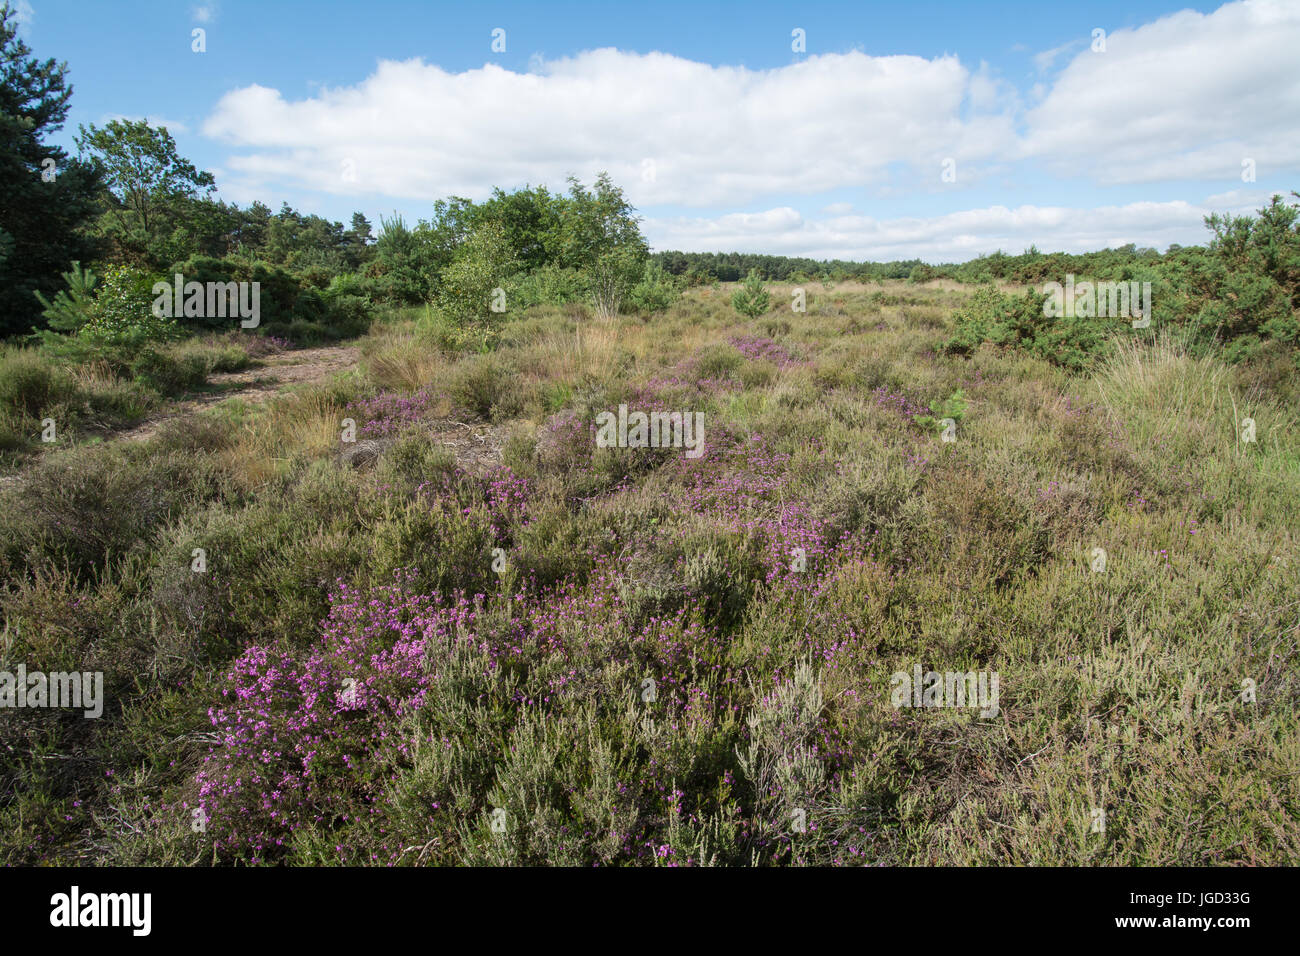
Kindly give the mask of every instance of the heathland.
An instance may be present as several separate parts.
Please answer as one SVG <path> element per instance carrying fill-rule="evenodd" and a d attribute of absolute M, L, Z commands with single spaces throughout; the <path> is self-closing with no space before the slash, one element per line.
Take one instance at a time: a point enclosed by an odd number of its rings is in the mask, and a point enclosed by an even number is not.
<path fill-rule="evenodd" d="M 1300 860 L 1300 733 L 1297 649 L 1300 570 L 1300 209 L 1277 196 L 1254 216 L 1209 216 L 1206 246 L 984 256 L 963 264 L 828 262 L 741 253 L 650 252 L 632 207 L 609 178 L 436 202 L 428 220 L 339 223 L 257 203 L 244 208 L 211 199 L 215 179 L 183 159 L 167 129 L 125 119 L 79 130 L 76 158 L 47 142 L 68 113 L 65 66 L 31 57 L 6 6 L 0 13 L 0 574 L 0 863 L 464 865 L 1293 864 Z"/>
<path fill-rule="evenodd" d="M 103 718 L 29 709 L 5 714 L 3 855 L 9 862 L 454 864 L 1285 863 L 1297 860 L 1297 427 L 1295 370 L 1279 351 L 1230 365 L 1161 327 L 1114 336 L 1085 372 L 1006 345 L 944 350 L 975 293 L 952 282 L 810 283 L 802 313 L 789 286 L 769 285 L 769 309 L 752 318 L 735 311 L 727 287 L 696 286 L 659 313 L 592 317 L 581 303 L 506 312 L 492 347 L 452 346 L 435 309 L 387 310 L 360 340 L 356 366 L 261 397 L 209 402 L 132 441 L 99 430 L 27 457 L 2 494 L 3 660 L 46 671 L 103 671 L 108 701 Z M 703 413 L 705 449 L 598 447 L 594 418 L 619 406 Z M 920 669 L 998 674 L 997 717 L 968 708 L 894 706 L 891 677 Z M 239 331 L 173 345 L 215 367 L 277 362 L 263 336 Z M 117 380 L 94 365 L 49 373 L 79 401 Z M 43 368 L 42 359 L 15 349 L 5 368 Z"/>

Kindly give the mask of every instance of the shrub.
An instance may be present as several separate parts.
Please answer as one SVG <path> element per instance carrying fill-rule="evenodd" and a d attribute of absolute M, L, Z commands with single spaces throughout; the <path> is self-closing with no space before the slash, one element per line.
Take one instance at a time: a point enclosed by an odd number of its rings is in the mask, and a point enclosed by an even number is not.
<path fill-rule="evenodd" d="M 39 290 L 33 293 L 44 309 L 43 315 L 51 329 L 63 332 L 76 332 L 95 316 L 95 305 L 94 288 L 99 278 L 88 269 L 83 269 L 80 262 L 73 262 L 71 270 L 62 276 L 68 288 L 58 292 L 51 303 Z"/>
<path fill-rule="evenodd" d="M 487 420 L 498 420 L 518 412 L 522 407 L 524 396 L 520 393 L 518 377 L 496 356 L 483 355 L 469 357 L 452 370 L 446 385 L 447 394 L 457 405 L 480 418 Z"/>
<path fill-rule="evenodd" d="M 30 553 L 67 565 L 74 574 L 88 576 L 102 568 L 108 557 L 146 548 L 153 534 L 168 518 L 220 492 L 212 468 L 188 455 L 151 458 L 146 449 L 131 442 L 129 447 L 104 446 L 57 455 L 34 466 L 16 492 L 15 507 L 0 529 L 7 556 L 16 563 Z"/>
<path fill-rule="evenodd" d="M 733 294 L 731 302 L 736 311 L 752 318 L 756 318 L 764 314 L 769 308 L 769 295 L 760 278 L 757 269 L 751 269 L 744 283 Z"/>
<path fill-rule="evenodd" d="M 932 431 L 940 425 L 944 419 L 959 421 L 963 418 L 968 405 L 963 390 L 959 388 L 949 398 L 942 400 L 934 400 L 929 403 L 931 415 L 917 415 L 914 419 L 922 428 Z"/>
<path fill-rule="evenodd" d="M 954 332 L 941 346 L 946 352 L 969 353 L 985 341 L 1007 346 L 1023 348 L 1044 359 L 1073 370 L 1084 369 L 1117 328 L 1113 320 L 1074 316 L 1049 317 L 1044 314 L 1044 295 L 1028 290 L 1022 296 L 1004 295 L 993 285 L 984 285 L 978 289 L 967 304 L 954 312 Z"/>
<path fill-rule="evenodd" d="M 617 247 L 601 252 L 586 269 L 593 309 L 597 318 L 607 321 L 616 316 L 621 308 L 631 286 L 641 272 L 641 263 L 644 257 L 644 250 L 639 247 Z"/>
<path fill-rule="evenodd" d="M 645 313 L 663 312 L 680 297 L 682 286 L 681 280 L 664 270 L 662 264 L 656 260 L 647 260 L 642 278 L 628 293 L 629 302 L 639 310 Z"/>
<path fill-rule="evenodd" d="M 437 295 L 437 302 L 442 311 L 462 328 L 474 328 L 488 325 L 490 317 L 496 314 L 493 310 L 494 291 L 515 266 L 501 224 L 492 222 L 483 225 L 473 231 L 462 247 L 459 257 L 443 270 Z"/>
<path fill-rule="evenodd" d="M 517 273 L 504 283 L 510 308 L 526 308 L 538 305 L 564 305 L 584 300 L 591 294 L 588 278 L 579 269 L 562 267 L 552 264 L 548 264 L 530 272 Z"/>
<path fill-rule="evenodd" d="M 195 389 L 203 385 L 206 380 L 208 365 L 203 356 L 189 352 L 169 352 L 154 348 L 145 348 L 132 363 L 131 369 L 136 381 L 164 395 L 174 395 Z"/>
<path fill-rule="evenodd" d="M 93 317 L 78 331 L 81 337 L 112 346 L 136 347 L 145 343 L 162 342 L 177 339 L 182 332 L 174 319 L 157 317 L 153 311 L 152 277 L 144 272 L 124 267 L 112 267 L 107 270 L 97 290 Z"/>
<path fill-rule="evenodd" d="M 72 383 L 59 373 L 49 361 L 33 349 L 7 351 L 0 356 L 0 408 L 9 408 L 33 417 L 39 417 L 42 410 L 60 398 L 67 398 L 74 390 Z"/>

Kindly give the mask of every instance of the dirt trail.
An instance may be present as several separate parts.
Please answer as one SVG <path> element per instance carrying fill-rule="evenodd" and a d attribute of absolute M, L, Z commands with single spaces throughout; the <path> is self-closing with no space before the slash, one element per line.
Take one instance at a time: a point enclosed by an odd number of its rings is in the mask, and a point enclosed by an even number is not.
<path fill-rule="evenodd" d="M 334 374 L 356 367 L 360 352 L 356 346 L 331 346 L 290 351 L 263 358 L 253 367 L 237 372 L 211 374 L 207 383 L 214 391 L 188 395 L 169 402 L 155 414 L 129 428 L 107 432 L 103 436 L 105 441 L 137 441 L 151 437 L 165 422 L 189 417 L 209 406 L 234 398 L 253 403 L 262 403 L 288 386 L 321 382 Z M 0 489 L 20 481 L 23 475 L 19 473 L 0 476 Z"/>
<path fill-rule="evenodd" d="M 237 372 L 212 374 L 207 383 L 217 390 L 192 395 L 170 402 L 156 414 L 128 429 L 112 433 L 111 440 L 140 440 L 150 437 L 167 421 L 188 417 L 207 407 L 235 397 L 254 404 L 264 402 L 285 387 L 323 381 L 336 373 L 356 367 L 360 349 L 354 346 L 331 346 L 291 351 L 261 359 L 258 366 Z"/>

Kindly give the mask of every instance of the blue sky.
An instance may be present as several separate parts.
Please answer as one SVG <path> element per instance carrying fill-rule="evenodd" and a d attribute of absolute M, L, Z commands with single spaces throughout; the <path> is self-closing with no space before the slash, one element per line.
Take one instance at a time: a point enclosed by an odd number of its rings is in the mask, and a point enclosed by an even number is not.
<path fill-rule="evenodd" d="M 434 198 L 455 193 L 475 198 L 528 183 L 562 188 L 565 176 L 610 171 L 636 204 L 655 248 L 756 251 L 846 258 L 958 260 L 997 249 L 1081 250 L 1129 242 L 1159 246 L 1204 241 L 1201 217 L 1212 211 L 1245 211 L 1300 185 L 1300 1 L 1264 0 L 1226 4 L 1132 3 L 790 3 L 518 4 L 186 2 L 19 0 L 24 36 L 37 54 L 67 61 L 75 90 L 68 124 L 57 139 L 70 149 L 77 125 L 126 116 L 168 124 L 184 155 L 216 175 L 222 197 L 243 204 L 257 198 L 346 221 L 353 211 L 427 218 Z M 191 50 L 195 28 L 205 30 L 206 52 Z M 804 31 L 805 51 L 792 50 L 795 29 Z M 492 49 L 496 28 L 504 30 L 504 51 Z"/>

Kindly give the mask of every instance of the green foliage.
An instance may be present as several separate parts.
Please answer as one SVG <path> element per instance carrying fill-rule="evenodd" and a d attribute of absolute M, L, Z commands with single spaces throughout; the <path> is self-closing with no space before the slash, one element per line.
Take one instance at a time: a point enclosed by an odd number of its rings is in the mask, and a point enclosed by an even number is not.
<path fill-rule="evenodd" d="M 924 415 L 918 415 L 913 418 L 923 429 L 932 430 L 937 429 L 946 418 L 957 422 L 961 421 L 969 404 L 962 389 L 958 388 L 949 398 L 941 400 L 933 400 L 927 404 L 932 414 L 928 416 Z"/>
<path fill-rule="evenodd" d="M 282 337 L 301 345 L 313 345 L 361 335 L 369 325 L 373 310 L 368 296 L 357 292 L 365 287 L 360 279 L 341 277 L 333 281 L 323 290 L 311 286 L 297 275 L 280 266 L 239 257 L 218 258 L 198 255 L 174 265 L 168 275 L 181 274 L 186 282 L 259 282 L 260 333 Z M 181 317 L 177 321 L 192 331 L 224 331 L 239 325 L 236 319 L 205 315 L 198 317 Z"/>
<path fill-rule="evenodd" d="M 98 251 L 97 245 L 84 229 L 96 214 L 95 200 L 100 188 L 100 174 L 91 165 L 68 157 L 65 151 L 44 141 L 60 129 L 67 115 L 72 88 L 67 81 L 66 66 L 52 59 L 38 60 L 18 35 L 16 11 L 7 3 L 0 5 L 0 337 L 24 333 L 40 325 L 38 293 L 53 296 L 70 261 L 90 261 Z"/>
<path fill-rule="evenodd" d="M 509 258 L 517 263 L 526 274 L 558 265 L 561 254 L 562 212 L 567 202 L 565 197 L 552 195 L 545 187 L 531 188 L 525 187 L 509 194 L 496 187 L 490 199 L 476 206 L 462 200 L 465 217 L 475 226 L 492 223 L 500 227 L 503 240 L 510 250 Z M 447 216 L 453 212 L 448 206 Z"/>
<path fill-rule="evenodd" d="M 1265 342 L 1277 342 L 1293 348 L 1300 343 L 1300 210 L 1276 196 L 1255 216 L 1207 217 L 1206 224 L 1215 235 L 1207 248 L 1172 248 L 1164 258 L 1130 247 L 1082 256 L 1042 255 L 1033 249 L 1010 265 L 1011 257 L 986 257 L 960 267 L 959 273 L 989 273 L 1062 282 L 1069 273 L 1087 277 L 1089 281 L 1150 282 L 1152 289 L 1151 328 L 1176 327 L 1197 351 L 1216 348 L 1232 363 L 1258 353 Z M 947 351 L 966 354 L 985 341 L 1024 349 L 1071 370 L 1086 368 L 1114 336 L 1131 334 L 1131 325 L 1103 317 L 1043 315 L 1042 298 L 1029 291 L 1021 298 L 1001 294 L 991 283 L 980 287 L 970 303 L 954 313 L 954 333 L 943 345 Z"/>
<path fill-rule="evenodd" d="M 39 416 L 43 409 L 51 405 L 60 394 L 68 394 L 70 386 L 54 367 L 33 350 L 12 350 L 0 354 L 0 408 L 12 409 L 33 417 Z"/>
<path fill-rule="evenodd" d="M 457 257 L 442 273 L 437 296 L 438 307 L 456 324 L 466 329 L 480 329 L 485 331 L 495 324 L 493 317 L 501 314 L 493 311 L 493 305 L 505 276 L 514 270 L 515 265 L 502 225 L 490 221 L 474 229 L 467 238 Z"/>
<path fill-rule="evenodd" d="M 131 370 L 137 382 L 163 395 L 170 396 L 193 390 L 203 385 L 206 380 L 208 367 L 202 356 L 194 354 L 174 353 L 147 346 L 131 361 Z"/>
<path fill-rule="evenodd" d="M 589 277 L 579 269 L 547 264 L 530 272 L 520 271 L 506 281 L 504 285 L 510 307 L 523 309 L 539 305 L 559 305 L 586 300 L 591 293 Z"/>
<path fill-rule="evenodd" d="M 641 312 L 649 314 L 664 311 L 680 297 L 684 281 L 666 272 L 660 262 L 652 259 L 646 261 L 641 280 L 629 290 L 628 301 Z"/>
<path fill-rule="evenodd" d="M 121 119 L 108 122 L 104 127 L 82 126 L 75 140 L 80 151 L 102 170 L 110 193 L 109 206 L 100 220 L 100 232 L 128 261 L 154 268 L 162 268 L 189 244 L 196 208 L 192 201 L 216 188 L 212 174 L 200 171 L 178 153 L 175 141 L 165 127 L 152 128 L 146 120 Z"/>
<path fill-rule="evenodd" d="M 733 294 L 731 301 L 733 307 L 737 312 L 755 319 L 768 311 L 770 303 L 768 292 L 762 282 L 757 269 L 751 269 L 744 283 Z"/>
<path fill-rule="evenodd" d="M 586 269 L 594 312 L 598 318 L 611 319 L 619 312 L 626 296 L 640 269 L 644 254 L 642 250 L 634 246 L 621 246 L 602 251 Z"/>
<path fill-rule="evenodd" d="M 179 338 L 183 334 L 174 319 L 155 316 L 153 310 L 152 275 L 126 267 L 109 267 L 97 291 L 93 316 L 79 331 L 80 337 L 112 347 L 133 346 Z"/>
<path fill-rule="evenodd" d="M 1049 361 L 1076 370 L 1086 367 L 1114 330 L 1115 321 L 1088 317 L 1049 317 L 1044 314 L 1045 296 L 1030 290 L 1019 296 L 1004 294 L 991 284 L 978 287 L 968 303 L 953 313 L 954 332 L 941 346 L 947 352 L 967 355 L 985 341 L 1000 345 L 1023 348 Z"/>
<path fill-rule="evenodd" d="M 376 296 L 391 301 L 411 304 L 428 301 L 434 287 L 437 271 L 450 260 L 450 249 L 443 253 L 426 230 L 411 230 L 400 216 L 380 219 L 381 230 L 375 246 L 375 257 L 366 270 L 366 276 L 375 282 Z"/>
<path fill-rule="evenodd" d="M 518 411 L 523 399 L 517 378 L 496 355 L 478 355 L 466 360 L 447 379 L 446 390 L 456 406 L 472 415 L 485 420 L 498 420 Z"/>
<path fill-rule="evenodd" d="M 1172 258 L 1168 284 L 1176 296 L 1176 307 L 1198 341 L 1223 343 L 1231 360 L 1255 353 L 1262 341 L 1271 339 L 1295 346 L 1300 340 L 1300 206 L 1285 202 L 1276 194 L 1257 216 L 1227 217 L 1212 215 L 1204 220 L 1215 235 L 1203 255 L 1193 250 Z"/>
<path fill-rule="evenodd" d="M 177 455 L 158 459 L 129 443 L 125 446 L 90 448 L 46 460 L 31 471 L 17 493 L 16 507 L 0 528 L 6 546 L 2 553 L 13 559 L 33 550 L 88 577 L 111 556 L 146 548 L 153 534 L 187 502 L 194 503 L 218 492 L 211 468 L 197 467 L 191 456 Z"/>
<path fill-rule="evenodd" d="M 71 270 L 62 276 L 67 286 L 65 290 L 59 290 L 52 302 L 39 291 L 34 294 L 44 309 L 43 316 L 51 329 L 63 332 L 76 332 L 93 319 L 95 314 L 95 302 L 94 289 L 99 278 L 88 269 L 83 269 L 79 261 L 74 261 Z"/>

